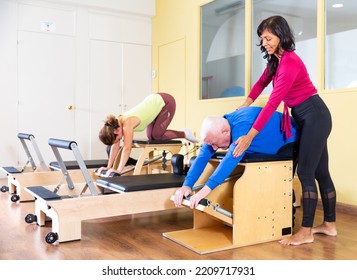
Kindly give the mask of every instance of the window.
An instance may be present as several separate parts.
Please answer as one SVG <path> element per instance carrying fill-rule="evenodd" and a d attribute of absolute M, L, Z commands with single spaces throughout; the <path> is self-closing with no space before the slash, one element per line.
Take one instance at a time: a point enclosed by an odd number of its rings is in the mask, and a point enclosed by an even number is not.
<path fill-rule="evenodd" d="M 317 54 L 317 5 L 316 1 L 268 0 L 253 0 L 252 15 L 252 78 L 251 83 L 252 85 L 258 80 L 266 65 L 267 60 L 262 58 L 263 55 L 257 45 L 259 41 L 256 31 L 261 21 L 271 16 L 276 15 L 282 16 L 286 19 L 294 33 L 296 48 L 296 53 L 301 57 L 305 64 L 312 80 L 316 87 L 317 62 L 316 64 Z M 263 94 L 270 94 L 272 87 L 271 85 L 263 91 Z"/>
<path fill-rule="evenodd" d="M 296 52 L 304 61 L 312 81 L 319 90 L 327 90 L 352 88 L 357 88 L 357 58 L 354 41 L 357 36 L 357 0 L 323 0 L 307 1 L 285 0 L 215 0 L 201 7 L 201 99 L 206 99 L 241 96 L 249 93 L 249 88 L 245 88 L 246 83 L 252 85 L 258 80 L 266 65 L 266 61 L 258 46 L 259 39 L 256 33 L 257 27 L 263 19 L 273 15 L 281 15 L 286 19 L 295 33 Z M 252 30 L 247 30 L 245 26 L 246 9 L 251 7 L 251 15 Z M 245 32 L 251 32 L 251 50 L 245 50 Z M 324 10 L 323 22 L 318 22 L 318 9 Z M 270 94 L 272 88 L 271 85 L 264 90 L 263 94 Z M 324 61 L 321 66 L 319 63 L 319 58 Z M 249 65 L 245 65 L 245 61 L 250 61 Z M 318 43 L 323 42 L 323 48 Z M 319 34 L 318 30 L 325 30 Z M 249 71 L 250 75 L 244 75 Z M 248 60 L 244 59 L 248 55 Z M 247 83 L 246 79 L 251 79 Z"/>
<path fill-rule="evenodd" d="M 325 3 L 326 16 L 325 41 L 325 89 L 348 88 L 357 87 L 357 62 L 356 45 L 355 41 L 357 37 L 357 23 L 356 19 L 357 13 L 357 1 L 353 0 L 327 0 Z"/>
<path fill-rule="evenodd" d="M 201 7 L 201 99 L 205 99 L 220 98 L 236 96 L 244 96 L 245 66 L 245 52 L 244 48 L 245 44 L 245 19 L 244 0 L 216 0 Z"/>

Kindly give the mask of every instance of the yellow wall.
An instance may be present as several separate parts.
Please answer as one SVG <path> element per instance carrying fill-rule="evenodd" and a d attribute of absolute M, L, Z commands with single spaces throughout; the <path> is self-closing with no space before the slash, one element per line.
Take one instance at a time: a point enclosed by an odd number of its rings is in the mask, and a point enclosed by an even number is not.
<path fill-rule="evenodd" d="M 184 120 L 184 125 L 193 129 L 198 137 L 201 120 L 208 115 L 220 115 L 233 110 L 244 101 L 244 97 L 227 98 L 220 100 L 199 100 L 200 78 L 200 6 L 212 0 L 156 0 L 156 15 L 153 19 L 153 69 L 157 71 L 157 77 L 153 79 L 153 91 L 156 92 L 165 89 L 160 86 L 159 49 L 163 46 L 179 40 L 185 41 L 184 59 L 182 63 L 184 67 L 184 85 L 179 92 L 172 92 L 184 103 L 185 109 L 177 112 L 175 119 Z M 357 127 L 354 123 L 354 104 L 357 104 L 357 92 L 346 92 L 342 93 L 322 93 L 322 97 L 330 108 L 333 119 L 333 130 L 329 140 L 330 169 L 336 188 L 338 202 L 357 206 L 357 168 L 354 163 L 357 158 L 357 150 L 355 142 L 357 138 Z M 264 105 L 265 100 L 261 97 L 255 105 Z"/>

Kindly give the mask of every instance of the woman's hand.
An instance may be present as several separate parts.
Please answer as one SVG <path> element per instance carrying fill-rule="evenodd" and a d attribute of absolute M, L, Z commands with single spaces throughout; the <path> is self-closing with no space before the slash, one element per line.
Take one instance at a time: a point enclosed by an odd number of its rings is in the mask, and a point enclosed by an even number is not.
<path fill-rule="evenodd" d="M 101 174 L 102 176 L 102 172 L 107 170 L 110 168 L 106 167 L 99 167 L 101 168 L 97 169 L 96 174 L 100 176 Z"/>
<path fill-rule="evenodd" d="M 244 135 L 238 138 L 238 139 L 233 143 L 237 145 L 233 152 L 233 157 L 235 157 L 235 158 L 240 156 L 248 149 L 251 144 L 251 143 L 255 136 L 259 133 L 256 129 L 252 128 L 251 128 L 247 135 Z"/>
<path fill-rule="evenodd" d="M 120 174 L 121 173 L 117 170 L 112 168 L 106 168 L 106 170 L 107 170 L 105 174 L 101 175 L 104 177 L 110 177 L 111 174 L 114 173 Z"/>
<path fill-rule="evenodd" d="M 235 109 L 238 110 L 244 107 L 250 106 L 253 102 L 253 100 L 249 97 L 248 97 L 243 104 L 242 104 Z"/>
<path fill-rule="evenodd" d="M 238 157 L 242 155 L 249 147 L 251 143 L 252 139 L 247 135 L 245 135 L 240 137 L 233 143 L 237 145 L 234 150 L 233 153 L 233 157 L 237 158 Z"/>

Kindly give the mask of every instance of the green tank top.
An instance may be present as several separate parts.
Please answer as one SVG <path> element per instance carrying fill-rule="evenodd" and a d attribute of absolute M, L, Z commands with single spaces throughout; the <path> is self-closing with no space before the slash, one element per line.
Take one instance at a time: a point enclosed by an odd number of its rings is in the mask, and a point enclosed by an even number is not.
<path fill-rule="evenodd" d="M 128 117 L 133 116 L 137 117 L 140 119 L 140 123 L 134 130 L 134 131 L 139 132 L 145 130 L 149 124 L 153 122 L 156 117 L 158 116 L 165 104 L 164 101 L 160 95 L 153 93 L 155 94 L 151 94 L 145 98 L 142 102 L 125 112 L 120 115 L 124 117 L 124 119 Z"/>

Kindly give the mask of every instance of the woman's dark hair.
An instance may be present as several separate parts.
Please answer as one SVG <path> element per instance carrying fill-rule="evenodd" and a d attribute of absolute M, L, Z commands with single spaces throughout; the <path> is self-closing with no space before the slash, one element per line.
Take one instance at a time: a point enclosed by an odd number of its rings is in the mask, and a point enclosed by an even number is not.
<path fill-rule="evenodd" d="M 99 132 L 99 138 L 103 144 L 108 145 L 112 145 L 116 139 L 117 135 L 114 132 L 114 130 L 120 127 L 118 119 L 113 115 L 108 115 L 110 116 L 107 116 L 105 123 L 101 130 Z"/>
<path fill-rule="evenodd" d="M 261 22 L 257 29 L 257 34 L 260 38 L 263 32 L 266 30 L 280 38 L 279 47 L 276 51 L 279 51 L 280 48 L 286 51 L 295 51 L 295 41 L 293 32 L 290 27 L 287 21 L 282 16 L 276 15 L 277 16 L 272 16 L 266 19 Z M 264 40 L 261 39 L 259 45 L 262 53 L 266 53 L 262 58 L 267 59 L 268 63 L 268 75 L 271 76 L 275 75 L 279 62 L 277 57 L 274 55 L 269 55 L 266 50 L 262 45 Z"/>

